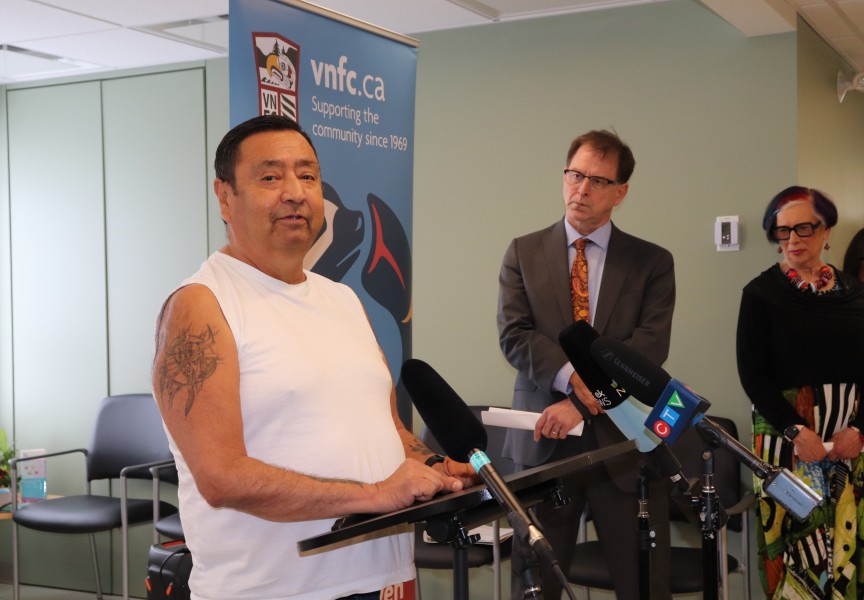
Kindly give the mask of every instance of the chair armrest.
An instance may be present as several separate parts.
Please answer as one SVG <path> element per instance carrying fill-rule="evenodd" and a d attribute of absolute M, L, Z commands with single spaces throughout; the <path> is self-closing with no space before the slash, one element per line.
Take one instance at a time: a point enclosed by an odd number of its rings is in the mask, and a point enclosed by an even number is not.
<path fill-rule="evenodd" d="M 120 489 L 121 511 L 121 521 L 125 524 L 127 519 L 126 512 L 126 508 L 128 497 L 128 481 L 130 474 L 142 472 L 149 472 L 152 478 L 153 473 L 153 469 L 161 466 L 165 466 L 167 459 L 134 465 L 127 466 L 121 469 L 120 474 Z M 154 499 L 154 503 L 158 506 L 158 499 Z"/>
<path fill-rule="evenodd" d="M 14 458 L 9 460 L 10 470 L 16 469 L 16 465 L 21 462 L 25 462 L 33 460 L 75 453 L 82 453 L 86 456 L 89 451 L 85 448 L 76 448 L 78 449 L 73 449 L 25 457 Z"/>
<path fill-rule="evenodd" d="M 60 451 L 25 457 L 14 458 L 9 461 L 10 468 L 11 494 L 12 513 L 18 509 L 17 468 L 18 463 L 30 461 L 38 459 L 42 459 L 77 453 L 81 453 L 86 457 L 88 453 L 87 448 L 78 448 L 68 450 Z"/>
<path fill-rule="evenodd" d="M 140 472 L 149 471 L 151 479 L 154 475 L 154 469 L 158 470 L 158 469 L 174 463 L 173 459 L 171 460 L 166 460 L 156 461 L 135 465 L 125 466 L 120 472 L 120 480 L 129 478 L 131 474 Z"/>
<path fill-rule="evenodd" d="M 153 465 L 149 468 L 153 482 L 152 492 L 153 506 L 153 519 L 154 527 L 160 518 L 160 480 L 159 471 L 168 467 L 175 467 L 175 459 L 170 459 Z M 158 542 L 158 533 L 156 533 L 154 528 L 154 542 Z"/>
<path fill-rule="evenodd" d="M 149 469 L 151 474 L 151 478 L 158 480 L 160 479 L 159 472 L 163 469 L 169 467 L 174 467 L 176 463 L 174 459 L 169 459 L 153 465 Z"/>
<path fill-rule="evenodd" d="M 732 515 L 742 514 L 752 507 L 755 502 L 755 495 L 753 491 L 747 490 L 742 496 L 738 503 L 737 503 L 731 507 L 727 507 L 726 510 L 727 514 Z"/>

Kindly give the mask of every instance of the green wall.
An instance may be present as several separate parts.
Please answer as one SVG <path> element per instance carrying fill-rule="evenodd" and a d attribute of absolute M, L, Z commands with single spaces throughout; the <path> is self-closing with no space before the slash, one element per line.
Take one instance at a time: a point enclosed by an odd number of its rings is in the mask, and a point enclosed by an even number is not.
<path fill-rule="evenodd" d="M 633 147 L 637 163 L 628 196 L 612 218 L 622 229 L 665 246 L 674 254 L 678 289 L 670 357 L 664 368 L 711 400 L 713 413 L 733 417 L 747 444 L 751 408 L 738 380 L 735 356 L 735 332 L 741 287 L 777 259 L 761 230 L 762 213 L 770 198 L 784 187 L 801 182 L 831 192 L 844 214 L 858 212 L 857 224 L 837 233 L 829 258 L 837 264 L 852 233 L 862 225 L 862 165 L 860 94 L 850 94 L 841 108 L 833 91 L 837 56 L 804 25 L 800 32 L 749 39 L 700 4 L 686 0 L 672 0 L 662 3 L 419 35 L 414 223 L 414 355 L 431 363 L 468 403 L 510 404 L 514 373 L 498 349 L 495 315 L 500 261 L 510 239 L 545 226 L 562 217 L 561 173 L 570 139 L 591 128 L 613 128 Z M 741 251 L 717 253 L 713 238 L 715 218 L 727 215 L 740 216 Z M 449 577 L 426 572 L 423 590 L 449 594 Z M 471 588 L 486 591 L 490 575 L 476 574 Z M 729 546 L 740 557 L 740 537 L 732 533 Z M 675 537 L 699 541 L 692 531 L 679 529 Z M 733 595 L 740 591 L 740 575 L 730 583 Z M 752 589 L 758 590 L 758 580 L 751 573 Z"/>
<path fill-rule="evenodd" d="M 864 224 L 864 93 L 848 91 L 842 104 L 838 100 L 836 83 L 838 70 L 842 70 L 848 78 L 854 71 L 808 26 L 800 20 L 798 31 L 798 97 L 799 109 L 797 122 L 798 134 L 798 170 L 800 184 L 824 190 L 838 205 L 839 221 L 831 236 L 831 249 L 825 256 L 834 265 L 841 266 L 846 249 L 851 238 Z"/>
<path fill-rule="evenodd" d="M 682 0 L 662 3 L 420 35 L 416 140 L 414 266 L 415 290 L 414 321 L 415 356 L 430 361 L 469 403 L 510 403 L 514 371 L 500 355 L 495 324 L 498 272 L 505 248 L 513 237 L 544 227 L 563 216 L 561 172 L 570 140 L 591 128 L 614 128 L 633 148 L 637 164 L 628 196 L 612 218 L 624 230 L 666 246 L 675 258 L 678 295 L 667 371 L 695 388 L 713 402 L 714 410 L 747 426 L 749 407 L 738 382 L 734 352 L 734 334 L 741 287 L 774 260 L 760 230 L 762 209 L 777 190 L 796 181 L 796 34 L 747 38 L 700 4 Z M 717 252 L 712 236 L 716 216 L 740 215 L 742 240 L 741 252 Z"/>

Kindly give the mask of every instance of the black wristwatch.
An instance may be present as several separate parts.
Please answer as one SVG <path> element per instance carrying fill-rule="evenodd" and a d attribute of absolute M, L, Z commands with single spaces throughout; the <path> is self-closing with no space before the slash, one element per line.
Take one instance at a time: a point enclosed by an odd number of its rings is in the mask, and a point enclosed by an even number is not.
<path fill-rule="evenodd" d="M 783 436 L 786 440 L 791 442 L 799 435 L 800 431 L 798 425 L 792 425 L 784 429 Z"/>
<path fill-rule="evenodd" d="M 425 465 L 431 467 L 435 464 L 439 463 L 443 463 L 445 461 L 445 457 L 439 454 L 433 454 L 425 461 Z"/>

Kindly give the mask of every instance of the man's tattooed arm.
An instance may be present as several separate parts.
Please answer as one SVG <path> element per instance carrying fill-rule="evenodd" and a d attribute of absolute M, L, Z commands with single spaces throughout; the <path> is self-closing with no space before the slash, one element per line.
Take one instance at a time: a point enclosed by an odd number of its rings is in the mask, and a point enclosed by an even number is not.
<path fill-rule="evenodd" d="M 196 334 L 186 328 L 162 350 L 162 359 L 158 369 L 158 387 L 164 402 L 171 408 L 176 396 L 182 392 L 186 393 L 186 401 L 184 415 L 188 416 L 201 389 L 208 378 L 213 375 L 221 359 L 214 349 L 216 331 L 208 325 L 206 330 Z"/>
<path fill-rule="evenodd" d="M 435 453 L 431 450 L 420 440 L 414 436 L 412 436 L 414 440 L 410 440 L 408 444 L 408 450 L 413 453 L 423 455 L 421 456 L 428 457 L 433 456 Z"/>

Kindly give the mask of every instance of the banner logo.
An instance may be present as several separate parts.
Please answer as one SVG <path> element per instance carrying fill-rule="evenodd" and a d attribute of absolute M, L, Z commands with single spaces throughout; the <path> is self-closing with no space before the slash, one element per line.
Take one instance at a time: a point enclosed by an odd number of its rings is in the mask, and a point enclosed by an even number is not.
<path fill-rule="evenodd" d="M 259 103 L 259 115 L 282 115 L 298 123 L 298 102 L 297 97 L 300 47 L 283 36 L 273 33 L 252 33 L 257 73 Z"/>

